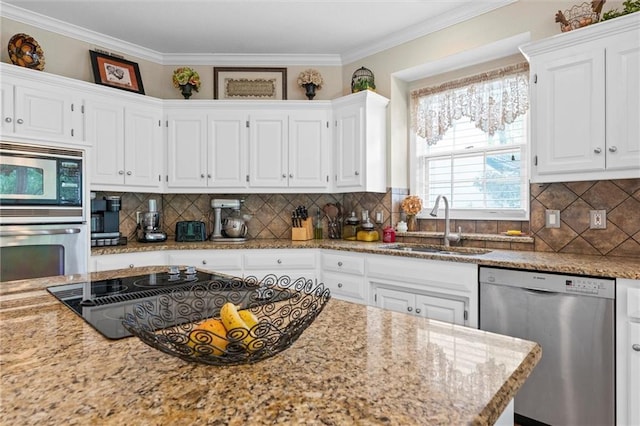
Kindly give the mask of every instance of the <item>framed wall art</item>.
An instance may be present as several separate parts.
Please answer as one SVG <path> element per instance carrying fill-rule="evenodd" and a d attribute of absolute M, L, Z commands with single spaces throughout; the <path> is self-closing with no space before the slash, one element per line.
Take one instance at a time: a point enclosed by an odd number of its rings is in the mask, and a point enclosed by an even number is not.
<path fill-rule="evenodd" d="M 243 67 L 214 67 L 214 99 L 242 100 L 244 99 L 287 100 L 287 68 L 265 68 Z"/>
<path fill-rule="evenodd" d="M 92 66 L 94 75 L 95 83 L 141 94 L 145 94 L 138 64 L 124 59 L 94 51 L 90 51 Z"/>

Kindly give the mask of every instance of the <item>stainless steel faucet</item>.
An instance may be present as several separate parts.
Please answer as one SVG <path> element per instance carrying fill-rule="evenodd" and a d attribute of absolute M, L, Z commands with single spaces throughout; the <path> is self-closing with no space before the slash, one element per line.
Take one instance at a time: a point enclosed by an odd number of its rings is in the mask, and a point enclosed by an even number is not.
<path fill-rule="evenodd" d="M 450 216 L 448 199 L 443 195 L 438 195 L 435 201 L 435 205 L 430 214 L 433 217 L 437 217 L 440 199 L 444 199 L 445 209 L 445 219 L 444 242 L 444 246 L 449 247 L 451 241 L 456 242 L 461 240 L 461 227 L 458 228 L 458 233 L 450 234 Z"/>

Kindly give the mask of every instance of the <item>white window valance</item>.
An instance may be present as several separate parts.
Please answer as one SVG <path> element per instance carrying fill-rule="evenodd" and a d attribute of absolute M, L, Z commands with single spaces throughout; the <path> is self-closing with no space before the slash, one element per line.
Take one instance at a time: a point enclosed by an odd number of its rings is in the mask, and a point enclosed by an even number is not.
<path fill-rule="evenodd" d="M 500 130 L 504 130 L 505 124 L 510 124 L 520 115 L 525 114 L 529 107 L 528 63 L 522 63 L 470 77 L 446 83 L 436 87 L 419 89 L 411 92 L 412 112 L 412 127 L 418 136 L 425 139 L 428 145 L 436 144 L 457 119 L 464 117 L 475 123 L 476 127 L 491 135 Z"/>

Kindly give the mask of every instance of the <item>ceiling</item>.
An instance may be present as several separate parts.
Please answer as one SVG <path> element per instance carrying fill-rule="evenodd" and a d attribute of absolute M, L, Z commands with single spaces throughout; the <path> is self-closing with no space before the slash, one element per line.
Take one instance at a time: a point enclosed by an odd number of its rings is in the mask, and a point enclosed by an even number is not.
<path fill-rule="evenodd" d="M 68 35 L 76 36 L 102 46 L 167 64 L 184 62 L 199 63 L 224 62 L 224 57 L 236 64 L 244 62 L 277 62 L 337 65 L 350 62 L 471 18 L 518 0 L 324 0 L 42 0 L 4 0 L 0 4 L 2 16 Z"/>

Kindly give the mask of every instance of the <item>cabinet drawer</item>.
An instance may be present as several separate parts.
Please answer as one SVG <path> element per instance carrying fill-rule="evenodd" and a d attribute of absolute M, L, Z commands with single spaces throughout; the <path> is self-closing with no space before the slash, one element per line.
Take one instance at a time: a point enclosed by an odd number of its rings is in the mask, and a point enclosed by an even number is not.
<path fill-rule="evenodd" d="M 316 264 L 315 257 L 315 253 L 302 250 L 294 251 L 282 251 L 274 250 L 267 253 L 261 253 L 253 252 L 244 254 L 244 266 L 245 270 L 270 270 L 274 271 L 283 270 L 292 270 L 303 269 L 310 270 L 315 269 Z"/>
<path fill-rule="evenodd" d="M 322 253 L 321 267 L 323 271 L 330 271 L 364 276 L 364 258 L 359 256 L 353 256 L 345 254 L 326 253 Z"/>
<path fill-rule="evenodd" d="M 364 278 L 346 274 L 340 274 L 328 272 L 322 274 L 322 280 L 325 286 L 331 290 L 331 296 L 337 299 L 351 301 L 366 304 L 367 298 L 367 290 Z"/>
<path fill-rule="evenodd" d="M 200 269 L 220 272 L 235 271 L 242 271 L 242 253 L 236 250 L 229 251 L 219 250 L 188 250 L 183 252 L 178 251 L 170 253 L 168 259 L 170 265 L 189 266 L 194 266 Z"/>

